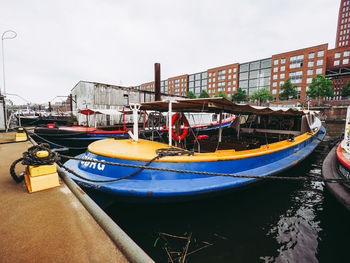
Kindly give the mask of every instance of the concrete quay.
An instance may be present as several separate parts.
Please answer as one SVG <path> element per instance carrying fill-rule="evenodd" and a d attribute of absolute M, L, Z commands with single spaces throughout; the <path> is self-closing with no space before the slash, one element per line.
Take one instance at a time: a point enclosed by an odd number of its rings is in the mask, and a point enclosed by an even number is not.
<path fill-rule="evenodd" d="M 0 262 L 130 262 L 99 225 L 61 179 L 58 187 L 29 194 L 24 181 L 18 184 L 11 178 L 9 171 L 10 165 L 17 159 L 22 157 L 22 153 L 33 145 L 28 141 L 23 143 L 0 144 L 0 238 Z M 15 133 L 0 133 L 0 142 L 14 141 Z M 16 168 L 17 173 L 25 168 L 19 163 Z"/>

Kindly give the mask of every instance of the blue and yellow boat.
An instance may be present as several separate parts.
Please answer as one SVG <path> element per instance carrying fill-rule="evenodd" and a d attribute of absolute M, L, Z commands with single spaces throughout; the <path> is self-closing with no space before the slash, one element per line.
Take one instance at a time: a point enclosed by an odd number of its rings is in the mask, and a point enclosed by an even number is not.
<path fill-rule="evenodd" d="M 87 190 L 93 196 L 102 194 L 114 199 L 141 202 L 162 202 L 195 199 L 210 195 L 215 195 L 241 188 L 261 180 L 257 178 L 233 177 L 228 175 L 262 177 L 275 175 L 296 165 L 307 157 L 316 147 L 324 137 L 326 132 L 319 119 L 312 113 L 299 110 L 287 109 L 276 109 L 235 104 L 223 98 L 208 99 L 179 100 L 175 103 L 157 102 L 143 104 L 140 109 L 151 110 L 168 111 L 170 116 L 175 112 L 194 112 L 203 111 L 235 114 L 236 118 L 230 127 L 224 129 L 220 127 L 217 135 L 212 135 L 199 140 L 190 131 L 182 141 L 178 135 L 177 140 L 173 140 L 174 131 L 183 134 L 186 127 L 182 126 L 174 127 L 169 117 L 169 139 L 168 144 L 153 141 L 138 139 L 136 134 L 132 135 L 130 139 L 117 140 L 112 138 L 95 142 L 89 145 L 88 150 L 80 156 L 83 160 L 69 160 L 65 165 L 80 177 L 70 174 L 72 178 Z M 161 168 L 164 170 L 140 169 L 128 165 L 146 166 L 156 168 Z M 93 162 L 93 160 L 117 163 L 120 166 Z M 170 152 L 175 154 L 164 154 L 164 152 Z M 157 158 L 162 151 L 161 157 Z"/>

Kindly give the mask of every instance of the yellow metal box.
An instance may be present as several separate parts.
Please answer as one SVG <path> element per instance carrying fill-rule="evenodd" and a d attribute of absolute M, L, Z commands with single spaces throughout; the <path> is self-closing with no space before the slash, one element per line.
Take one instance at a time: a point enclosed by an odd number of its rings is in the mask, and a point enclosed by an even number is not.
<path fill-rule="evenodd" d="M 16 134 L 16 141 L 26 141 L 27 139 L 27 134 L 23 132 L 19 132 L 17 133 Z"/>
<path fill-rule="evenodd" d="M 27 171 L 25 174 L 25 178 L 28 190 L 30 193 L 39 191 L 55 187 L 60 185 L 58 176 L 57 172 L 40 176 L 32 177 Z"/>
<path fill-rule="evenodd" d="M 31 176 L 31 177 L 35 177 L 50 174 L 55 173 L 57 172 L 57 168 L 55 163 L 54 163 L 50 165 L 46 165 L 34 166 L 30 165 L 28 166 L 29 172 Z"/>

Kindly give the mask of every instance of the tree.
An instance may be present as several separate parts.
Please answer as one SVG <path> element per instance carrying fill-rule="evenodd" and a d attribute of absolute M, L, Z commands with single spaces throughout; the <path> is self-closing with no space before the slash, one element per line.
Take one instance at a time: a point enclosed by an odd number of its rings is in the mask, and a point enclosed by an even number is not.
<path fill-rule="evenodd" d="M 349 97 L 350 95 L 350 81 L 348 81 L 344 87 L 343 86 L 341 96 L 344 97 Z"/>
<path fill-rule="evenodd" d="M 227 95 L 223 92 L 221 91 L 217 93 L 214 97 L 218 97 L 227 98 Z"/>
<path fill-rule="evenodd" d="M 186 96 L 186 97 L 191 99 L 196 98 L 196 95 L 191 91 L 189 91 Z"/>
<path fill-rule="evenodd" d="M 247 96 L 246 91 L 241 89 L 242 88 L 238 88 L 237 92 L 232 95 L 232 101 L 235 102 L 240 102 L 245 101 L 247 100 Z"/>
<path fill-rule="evenodd" d="M 320 104 L 321 97 L 325 97 L 328 96 L 333 97 L 334 95 L 333 86 L 333 82 L 329 79 L 325 78 L 323 75 L 319 74 L 313 78 L 311 83 L 309 86 L 309 90 L 306 91 L 307 96 L 312 97 L 310 98 L 318 99 L 319 103 L 317 104 L 321 105 Z"/>
<path fill-rule="evenodd" d="M 290 78 L 288 78 L 284 84 L 280 87 L 280 90 L 283 92 L 280 92 L 279 97 L 280 100 L 289 100 L 290 98 L 295 99 L 297 98 L 297 90 L 295 85 L 294 87 L 291 83 Z"/>
<path fill-rule="evenodd" d="M 199 98 L 210 98 L 209 94 L 204 90 L 202 90 L 200 94 Z"/>
<path fill-rule="evenodd" d="M 271 100 L 275 97 L 265 88 L 257 90 L 250 96 L 251 99 L 256 100 L 258 101 L 258 105 L 261 105 L 261 103 L 270 100 Z"/>

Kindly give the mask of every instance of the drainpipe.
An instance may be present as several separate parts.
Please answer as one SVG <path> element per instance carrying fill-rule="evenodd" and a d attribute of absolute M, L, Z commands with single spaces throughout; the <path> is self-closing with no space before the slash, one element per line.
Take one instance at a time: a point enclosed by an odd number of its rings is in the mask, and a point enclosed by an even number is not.
<path fill-rule="evenodd" d="M 155 66 L 155 101 L 161 101 L 161 97 L 160 84 L 160 63 L 156 63 L 154 64 Z"/>
<path fill-rule="evenodd" d="M 222 121 L 223 113 L 221 110 L 220 114 L 219 123 L 219 136 L 218 141 L 221 142 L 222 140 Z"/>

